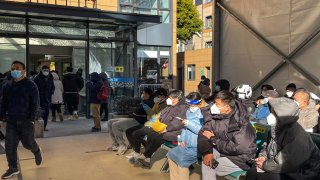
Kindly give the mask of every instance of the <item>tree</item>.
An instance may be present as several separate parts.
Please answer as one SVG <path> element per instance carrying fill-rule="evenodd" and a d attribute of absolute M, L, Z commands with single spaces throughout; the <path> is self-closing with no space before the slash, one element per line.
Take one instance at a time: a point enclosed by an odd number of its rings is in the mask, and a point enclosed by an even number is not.
<path fill-rule="evenodd" d="M 187 41 L 191 39 L 193 35 L 197 32 L 199 32 L 202 30 L 203 22 L 199 17 L 199 14 L 192 0 L 177 0 L 177 36 L 178 40 L 185 41 Z"/>

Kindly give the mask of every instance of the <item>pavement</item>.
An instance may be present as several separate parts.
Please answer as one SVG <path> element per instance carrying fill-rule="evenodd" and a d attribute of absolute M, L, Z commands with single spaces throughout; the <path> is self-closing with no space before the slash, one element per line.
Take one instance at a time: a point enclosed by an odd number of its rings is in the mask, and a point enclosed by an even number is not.
<path fill-rule="evenodd" d="M 147 180 L 151 179 L 164 180 L 170 180 L 169 173 L 163 173 L 159 171 L 165 159 L 165 150 L 159 149 L 152 160 L 153 165 L 150 170 L 135 167 L 130 164 L 125 156 L 120 156 L 113 152 L 106 151 L 106 148 L 112 144 L 111 138 L 109 136 L 108 130 L 106 122 L 102 122 L 102 132 L 94 133 L 90 132 L 93 122 L 89 119 L 81 118 L 78 120 L 72 121 L 66 120 L 63 122 L 49 122 L 48 127 L 49 131 L 45 132 L 45 138 L 40 138 L 36 140 L 42 149 L 44 160 L 40 166 L 35 166 L 34 157 L 32 153 L 22 147 L 21 142 L 18 148 L 19 160 L 21 174 L 12 178 L 14 180 L 110 180 L 116 179 L 119 180 Z M 4 173 L 7 168 L 6 158 L 3 153 L 0 157 L 0 173 Z M 199 169 L 196 169 L 191 175 L 191 180 L 200 180 Z"/>

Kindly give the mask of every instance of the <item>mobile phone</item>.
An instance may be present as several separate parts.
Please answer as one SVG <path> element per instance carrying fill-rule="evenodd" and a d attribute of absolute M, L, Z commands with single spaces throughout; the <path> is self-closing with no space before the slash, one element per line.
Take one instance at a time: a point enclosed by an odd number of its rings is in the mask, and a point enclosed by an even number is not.
<path fill-rule="evenodd" d="M 216 169 L 219 164 L 219 162 L 214 159 L 212 159 L 212 167 L 210 168 L 215 169 Z"/>
<path fill-rule="evenodd" d="M 174 117 L 180 120 L 185 120 L 179 117 Z"/>

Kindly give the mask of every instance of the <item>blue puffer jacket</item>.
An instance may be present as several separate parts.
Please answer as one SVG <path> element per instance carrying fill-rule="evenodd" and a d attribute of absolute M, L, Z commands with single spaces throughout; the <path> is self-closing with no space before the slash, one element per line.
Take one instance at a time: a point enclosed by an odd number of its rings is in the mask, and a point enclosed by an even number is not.
<path fill-rule="evenodd" d="M 269 105 L 267 104 L 262 104 L 258 106 L 255 111 L 251 116 L 257 120 L 266 120 L 269 114 L 270 114 Z"/>
<path fill-rule="evenodd" d="M 103 83 L 102 82 L 100 77 L 98 73 L 94 72 L 90 74 L 90 82 L 86 82 L 88 83 L 86 84 L 89 91 L 89 103 L 95 104 L 99 104 L 102 102 L 97 98 L 97 94 L 100 90 Z"/>
<path fill-rule="evenodd" d="M 186 113 L 186 117 L 188 121 L 188 125 L 182 130 L 181 136 L 181 140 L 184 141 L 187 147 L 197 147 L 198 132 L 199 132 L 202 126 L 203 118 L 203 116 L 200 109 L 192 113 L 192 112 L 188 109 Z"/>

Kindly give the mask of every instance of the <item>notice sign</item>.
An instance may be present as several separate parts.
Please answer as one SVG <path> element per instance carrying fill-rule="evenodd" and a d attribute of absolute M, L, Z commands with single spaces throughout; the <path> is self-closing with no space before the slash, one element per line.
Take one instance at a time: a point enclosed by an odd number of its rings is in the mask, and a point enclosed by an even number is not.
<path fill-rule="evenodd" d="M 124 72 L 124 67 L 122 66 L 115 66 L 114 70 L 115 68 L 115 72 Z"/>

